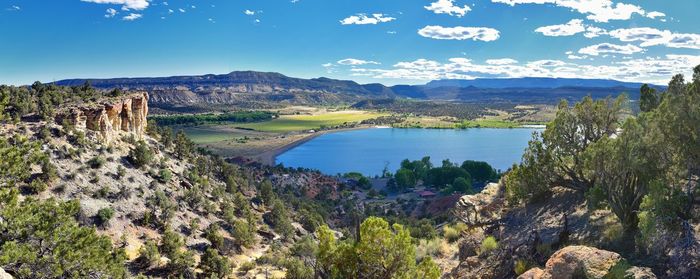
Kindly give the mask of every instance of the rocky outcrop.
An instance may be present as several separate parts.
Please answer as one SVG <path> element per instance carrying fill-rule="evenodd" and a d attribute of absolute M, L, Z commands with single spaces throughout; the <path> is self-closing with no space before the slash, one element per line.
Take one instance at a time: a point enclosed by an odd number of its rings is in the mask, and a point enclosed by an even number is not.
<path fill-rule="evenodd" d="M 476 227 L 491 223 L 501 218 L 501 212 L 504 207 L 505 202 L 503 186 L 499 183 L 488 183 L 481 192 L 471 195 L 462 196 L 455 206 L 454 211 L 455 215 L 468 225 Z"/>
<path fill-rule="evenodd" d="M 574 278 L 603 278 L 610 273 L 611 269 L 617 265 L 623 258 L 617 253 L 585 246 L 568 246 L 554 253 L 547 262 L 544 269 L 538 268 L 533 268 L 522 274 L 517 278 L 522 279 L 542 279 L 559 278 L 563 279 Z M 626 270 L 624 275 L 630 278 L 657 278 L 648 268 L 632 267 Z"/>
<path fill-rule="evenodd" d="M 87 104 L 75 105 L 58 110 L 55 119 L 57 124 L 69 123 L 77 129 L 93 131 L 105 142 L 109 142 L 120 132 L 128 132 L 133 133 L 139 136 L 144 133 L 147 125 L 148 104 L 149 96 L 146 92 L 141 92 L 119 97 L 101 100 L 92 104 Z"/>

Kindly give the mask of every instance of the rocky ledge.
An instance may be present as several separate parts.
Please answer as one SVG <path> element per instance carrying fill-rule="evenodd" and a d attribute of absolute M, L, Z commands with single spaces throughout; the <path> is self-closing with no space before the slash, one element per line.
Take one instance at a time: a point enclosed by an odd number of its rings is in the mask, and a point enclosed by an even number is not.
<path fill-rule="evenodd" d="M 623 261 L 622 257 L 617 253 L 585 246 L 568 246 L 554 253 L 546 263 L 545 268 L 534 268 L 527 271 L 518 277 L 518 279 L 581 278 L 617 278 L 610 274 L 617 265 Z M 649 268 L 628 266 L 618 271 L 623 273 L 624 278 L 645 279 L 651 279 L 656 277 Z"/>
<path fill-rule="evenodd" d="M 104 142 L 109 142 L 120 132 L 128 132 L 133 133 L 139 136 L 143 134 L 147 125 L 148 103 L 149 97 L 148 93 L 143 92 L 139 92 L 118 97 L 105 99 L 89 104 L 84 104 L 72 105 L 58 110 L 56 114 L 55 120 L 57 124 L 62 124 L 66 122 L 74 126 L 76 129 L 94 131 Z"/>

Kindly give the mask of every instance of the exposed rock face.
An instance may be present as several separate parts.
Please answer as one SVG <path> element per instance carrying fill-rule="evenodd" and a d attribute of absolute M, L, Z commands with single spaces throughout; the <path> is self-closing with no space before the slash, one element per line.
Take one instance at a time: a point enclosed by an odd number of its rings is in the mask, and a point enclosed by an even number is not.
<path fill-rule="evenodd" d="M 617 253 L 585 246 L 568 246 L 554 253 L 547 262 L 544 269 L 536 268 L 529 270 L 518 277 L 520 279 L 543 279 L 560 278 L 564 279 L 584 277 L 585 278 L 603 278 L 609 273 L 612 268 L 622 260 L 621 256 Z M 649 269 L 637 267 L 632 267 L 625 273 L 632 278 L 657 278 Z"/>
<path fill-rule="evenodd" d="M 505 203 L 503 186 L 499 183 L 488 183 L 481 192 L 471 195 L 462 196 L 458 202 L 454 210 L 455 213 L 462 221 L 471 226 L 477 226 L 497 220 L 501 217 L 501 212 Z"/>
<path fill-rule="evenodd" d="M 61 124 L 65 121 L 73 125 L 76 129 L 94 131 L 104 142 L 110 142 L 120 131 L 133 133 L 139 136 L 143 134 L 147 124 L 148 104 L 149 94 L 142 92 L 116 98 L 102 100 L 94 104 L 78 105 L 72 106 L 58 111 L 55 118 L 56 123 Z"/>

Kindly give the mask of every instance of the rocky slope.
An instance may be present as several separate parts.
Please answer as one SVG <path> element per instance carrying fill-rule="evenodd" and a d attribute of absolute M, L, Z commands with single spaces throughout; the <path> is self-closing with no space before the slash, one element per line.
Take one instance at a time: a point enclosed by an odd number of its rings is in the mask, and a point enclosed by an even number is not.
<path fill-rule="evenodd" d="M 619 249 L 614 243 L 614 238 L 619 234 L 620 226 L 609 210 L 589 211 L 584 197 L 568 189 L 558 188 L 549 200 L 524 206 L 507 204 L 502 184 L 493 183 L 486 186 L 480 193 L 463 196 L 453 210 L 454 215 L 470 227 L 463 233 L 459 246 L 459 265 L 452 270 L 450 276 L 454 278 L 512 278 L 523 272 L 518 278 L 524 279 L 533 278 L 658 278 L 695 278 L 694 270 L 700 267 L 700 256 L 693 247 L 700 246 L 700 240 L 696 236 L 700 230 L 700 226 L 695 226 L 691 239 L 683 238 L 668 241 L 674 244 L 667 254 L 648 255 L 641 259 L 632 259 L 626 260 L 618 253 L 595 248 Z M 487 236 L 494 236 L 498 243 L 498 248 L 486 253 L 482 252 L 480 245 Z M 636 262 L 646 266 L 633 266 L 628 262 Z M 686 246 L 687 240 L 694 244 Z M 524 268 L 531 268 L 526 273 Z"/>
<path fill-rule="evenodd" d="M 271 179 L 273 189 L 284 189 L 305 199 L 304 194 L 313 196 L 308 187 L 328 194 L 330 198 L 336 197 L 337 182 L 321 175 L 281 170 L 264 167 L 231 165 L 221 159 L 189 151 L 185 156 L 180 149 L 188 147 L 188 142 L 164 144 L 162 136 L 147 126 L 146 116 L 149 110 L 149 95 L 143 91 L 114 98 L 100 98 L 92 102 L 68 104 L 56 110 L 56 117 L 50 122 L 39 121 L 0 124 L 0 133 L 9 137 L 19 135 L 41 143 L 41 151 L 45 152 L 58 177 L 36 196 L 41 199 L 76 200 L 80 203 L 79 223 L 85 226 L 95 226 L 100 234 L 110 236 L 114 245 L 125 250 L 131 275 L 144 274 L 155 278 L 172 276 L 190 278 L 203 274 L 204 267 L 193 268 L 192 273 L 172 270 L 171 262 L 182 259 L 172 259 L 163 254 L 157 263 L 144 266 L 141 262 L 147 242 L 165 243 L 166 231 L 171 230 L 184 241 L 183 251 L 193 252 L 193 267 L 201 264 L 207 247 L 214 247 L 230 261 L 234 278 L 254 278 L 271 274 L 279 277 L 284 274 L 284 268 L 278 263 L 284 259 L 276 255 L 310 232 L 298 222 L 301 218 L 294 208 L 285 206 L 287 221 L 291 223 L 291 235 L 287 237 L 282 233 L 272 212 L 273 206 L 261 198 L 260 189 L 262 182 Z M 146 165 L 138 167 L 133 161 L 134 150 L 145 146 L 152 157 Z M 238 223 L 248 225 L 252 231 L 252 239 L 244 241 Z M 221 243 L 213 243 L 210 230 L 218 225 L 216 233 L 221 236 Z M 106 220 L 102 219 L 106 210 L 112 212 Z M 329 217 L 340 219 L 332 213 Z"/>

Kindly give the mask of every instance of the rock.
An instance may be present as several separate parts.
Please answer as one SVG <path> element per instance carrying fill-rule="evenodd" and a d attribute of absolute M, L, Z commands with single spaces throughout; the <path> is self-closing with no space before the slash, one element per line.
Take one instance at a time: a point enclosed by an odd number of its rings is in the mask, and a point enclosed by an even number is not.
<path fill-rule="evenodd" d="M 483 234 L 478 232 L 474 232 L 467 235 L 463 237 L 459 244 L 458 248 L 458 255 L 460 262 L 470 257 L 477 255 L 481 244 L 484 238 Z"/>
<path fill-rule="evenodd" d="M 582 271 L 586 278 L 603 278 L 614 265 L 618 263 L 621 259 L 620 255 L 616 253 L 585 246 L 568 246 L 554 253 L 546 263 L 546 269 L 548 273 L 553 275 L 570 274 L 572 275 Z"/>
<path fill-rule="evenodd" d="M 657 279 L 656 275 L 652 272 L 650 268 L 644 267 L 636 267 L 636 266 L 631 268 L 626 271 L 626 277 L 624 278 L 641 279 Z"/>
<path fill-rule="evenodd" d="M 462 196 L 459 201 L 458 201 L 454 211 L 462 221 L 469 225 L 477 226 L 486 223 L 499 219 L 505 201 L 503 193 L 503 186 L 499 183 L 489 183 L 482 191 L 476 194 Z"/>
<path fill-rule="evenodd" d="M 529 270 L 518 277 L 520 279 L 544 279 L 559 278 L 563 279 L 580 278 L 604 278 L 609 272 L 612 267 L 622 260 L 621 256 L 617 253 L 586 246 L 568 246 L 554 253 L 546 263 L 544 269 L 538 268 L 534 268 Z M 633 267 L 627 271 L 627 274 L 636 278 L 656 278 L 649 268 Z"/>
<path fill-rule="evenodd" d="M 544 274 L 545 271 L 543 269 L 539 268 L 532 268 L 519 276 L 518 279 L 533 279 L 542 278 Z"/>
<path fill-rule="evenodd" d="M 0 279 L 13 279 L 13 276 L 12 276 L 4 270 L 5 269 L 0 268 Z"/>
<path fill-rule="evenodd" d="M 58 124 L 65 122 L 69 123 L 79 130 L 87 130 L 96 132 L 104 142 L 110 142 L 120 131 L 133 133 L 140 136 L 145 132 L 147 124 L 148 102 L 149 97 L 148 93 L 136 93 L 116 98 L 106 99 L 90 105 L 77 105 L 57 110 L 55 121 Z"/>

